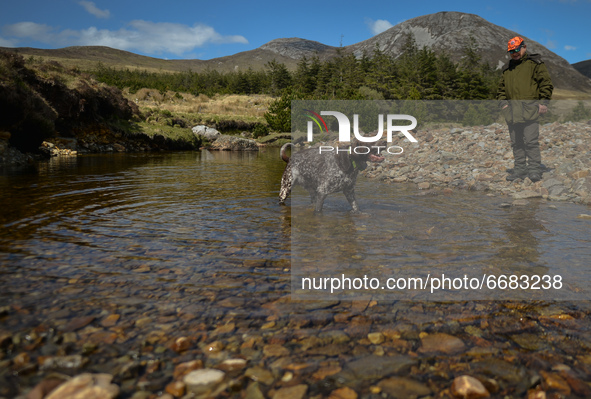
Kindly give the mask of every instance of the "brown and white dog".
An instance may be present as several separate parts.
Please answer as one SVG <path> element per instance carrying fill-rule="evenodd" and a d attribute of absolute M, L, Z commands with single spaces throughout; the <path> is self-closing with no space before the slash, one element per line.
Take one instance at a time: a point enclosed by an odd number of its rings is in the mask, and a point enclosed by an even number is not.
<path fill-rule="evenodd" d="M 354 190 L 358 173 L 367 168 L 367 162 L 383 162 L 384 157 L 380 156 L 377 143 L 370 147 L 364 147 L 371 149 L 365 154 L 359 154 L 352 150 L 360 142 L 353 142 L 348 151 L 344 150 L 320 153 L 318 148 L 310 148 L 292 154 L 291 158 L 287 156 L 285 152 L 290 143 L 283 145 L 280 152 L 281 157 L 287 164 L 281 180 L 281 187 L 279 195 L 279 203 L 283 204 L 290 193 L 293 185 L 299 184 L 309 192 L 316 212 L 321 212 L 327 195 L 337 192 L 342 191 L 355 213 L 359 212 Z"/>

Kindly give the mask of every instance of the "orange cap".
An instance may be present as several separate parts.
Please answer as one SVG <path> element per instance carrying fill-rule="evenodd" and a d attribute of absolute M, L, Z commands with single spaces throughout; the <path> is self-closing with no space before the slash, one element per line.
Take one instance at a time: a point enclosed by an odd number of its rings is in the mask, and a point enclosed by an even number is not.
<path fill-rule="evenodd" d="M 508 41 L 508 47 L 507 51 L 510 51 L 515 49 L 520 46 L 523 42 L 524 41 L 521 37 L 517 36 Z"/>

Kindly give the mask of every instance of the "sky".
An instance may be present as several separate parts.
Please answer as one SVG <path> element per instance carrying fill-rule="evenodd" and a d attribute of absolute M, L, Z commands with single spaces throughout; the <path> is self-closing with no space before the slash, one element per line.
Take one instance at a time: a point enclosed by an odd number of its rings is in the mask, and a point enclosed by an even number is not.
<path fill-rule="evenodd" d="M 254 49 L 274 39 L 296 37 L 315 41 L 332 46 L 346 46 L 368 39 L 397 24 L 416 17 L 442 11 L 456 11 L 476 14 L 492 23 L 517 32 L 538 42 L 572 63 L 591 59 L 591 0 L 513 0 L 448 1 L 434 0 L 399 1 L 395 0 L 286 1 L 164 0 L 0 0 L 0 47 L 29 47 L 49 49 L 86 45 L 102 45 L 162 59 L 211 59 Z"/>

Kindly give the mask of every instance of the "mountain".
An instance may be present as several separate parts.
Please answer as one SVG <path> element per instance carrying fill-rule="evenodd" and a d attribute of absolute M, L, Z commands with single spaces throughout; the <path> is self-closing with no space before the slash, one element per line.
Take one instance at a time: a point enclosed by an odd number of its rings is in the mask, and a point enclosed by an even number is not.
<path fill-rule="evenodd" d="M 68 65 L 77 65 L 82 68 L 95 67 L 98 62 L 118 68 L 135 68 L 175 72 L 190 70 L 198 72 L 208 69 L 213 69 L 223 72 L 252 69 L 257 70 L 264 68 L 267 63 L 273 60 L 285 64 L 287 68 L 293 70 L 304 56 L 310 58 L 316 55 L 322 60 L 327 60 L 337 55 L 339 50 L 344 53 L 352 53 L 359 57 L 365 53 L 370 57 L 376 47 L 385 53 L 396 57 L 401 55 L 408 36 L 412 34 L 419 49 L 425 46 L 436 52 L 446 54 L 454 61 L 459 61 L 464 54 L 464 50 L 475 38 L 476 52 L 482 60 L 500 69 L 509 59 L 506 49 L 507 40 L 515 36 L 522 36 L 527 44 L 529 53 L 539 53 L 549 69 L 555 88 L 591 93 L 591 79 L 573 67 L 564 59 L 540 44 L 518 33 L 493 24 L 476 15 L 458 12 L 440 12 L 414 18 L 401 23 L 367 40 L 341 48 L 325 45 L 315 41 L 297 38 L 283 38 L 273 40 L 256 49 L 209 60 L 166 60 L 143 56 L 120 50 L 97 46 L 83 47 L 71 47 L 54 50 L 45 50 L 26 48 L 11 49 L 1 48 L 10 51 L 16 51 L 25 56 L 43 56 Z M 577 69 L 588 71 L 584 65 Z"/>
<path fill-rule="evenodd" d="M 214 69 L 224 73 L 241 69 L 245 70 L 251 67 L 256 70 L 264 68 L 265 64 L 274 59 L 278 62 L 283 63 L 288 67 L 295 68 L 297 61 L 291 58 L 283 56 L 272 51 L 259 48 L 229 56 L 208 60 L 167 60 L 140 55 L 125 51 L 102 46 L 74 46 L 58 49 L 12 48 L 0 47 L 0 50 L 15 52 L 25 57 L 42 57 L 49 60 L 57 61 L 66 66 L 72 67 L 77 66 L 83 69 L 94 69 L 99 62 L 106 66 L 117 68 L 136 68 L 151 71 L 178 72 L 191 70 L 195 72 L 199 72 L 209 69 Z"/>
<path fill-rule="evenodd" d="M 517 32 L 495 25 L 476 15 L 458 12 L 441 12 L 414 18 L 401 23 L 367 40 L 345 47 L 359 57 L 363 52 L 370 54 L 377 47 L 388 55 L 400 55 L 409 33 L 413 35 L 418 48 L 427 47 L 438 53 L 446 53 L 453 61 L 459 61 L 463 55 L 464 49 L 469 46 L 473 37 L 477 47 L 476 52 L 482 60 L 500 69 L 510 60 L 507 51 L 507 43 L 510 38 L 517 36 L 523 37 L 529 53 L 536 53 L 540 54 L 548 68 L 555 87 L 563 89 L 591 92 L 591 79 L 582 75 L 564 59 L 537 42 Z"/>
<path fill-rule="evenodd" d="M 576 70 L 585 76 L 589 78 L 591 78 L 591 60 L 585 60 L 587 61 L 582 61 L 571 65 L 576 69 Z"/>

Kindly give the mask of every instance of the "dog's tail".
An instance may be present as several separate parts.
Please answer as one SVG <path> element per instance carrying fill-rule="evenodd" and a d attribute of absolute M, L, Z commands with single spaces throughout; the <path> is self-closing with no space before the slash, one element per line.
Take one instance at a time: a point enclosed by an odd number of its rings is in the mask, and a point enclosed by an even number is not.
<path fill-rule="evenodd" d="M 291 143 L 286 143 L 281 147 L 280 154 L 281 158 L 286 162 L 289 162 L 289 158 L 290 159 L 285 152 L 288 146 L 292 146 L 293 148 L 293 144 Z"/>

